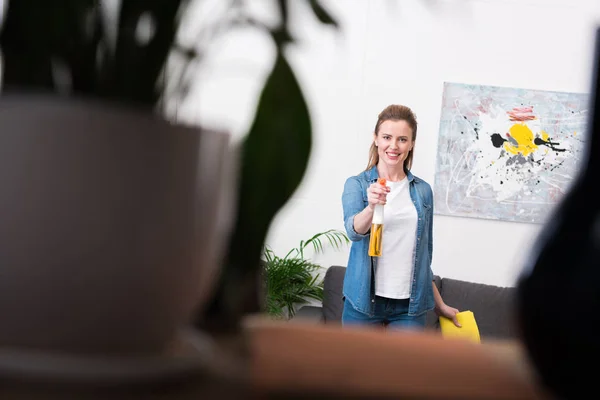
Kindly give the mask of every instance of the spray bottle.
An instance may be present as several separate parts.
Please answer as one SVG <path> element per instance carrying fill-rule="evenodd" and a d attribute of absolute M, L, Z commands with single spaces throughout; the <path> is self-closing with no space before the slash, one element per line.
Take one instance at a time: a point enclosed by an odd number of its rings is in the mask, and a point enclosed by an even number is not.
<path fill-rule="evenodd" d="M 374 209 L 374 213 L 372 221 L 368 255 L 374 257 L 378 257 L 382 255 L 383 224 L 384 214 L 384 204 L 377 204 Z M 386 184 L 386 180 L 383 178 L 379 178 L 378 183 L 383 186 L 387 185 Z"/>

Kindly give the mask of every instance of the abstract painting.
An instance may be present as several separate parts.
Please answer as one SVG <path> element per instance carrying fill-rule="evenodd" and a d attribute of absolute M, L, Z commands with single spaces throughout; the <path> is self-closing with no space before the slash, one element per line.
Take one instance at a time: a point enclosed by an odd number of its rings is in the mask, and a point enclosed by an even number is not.
<path fill-rule="evenodd" d="M 586 132 L 589 94 L 558 92 L 454 83 L 445 83 L 443 95 L 434 188 L 436 214 L 533 223 L 541 223 L 565 193 L 576 174 L 582 155 Z"/>

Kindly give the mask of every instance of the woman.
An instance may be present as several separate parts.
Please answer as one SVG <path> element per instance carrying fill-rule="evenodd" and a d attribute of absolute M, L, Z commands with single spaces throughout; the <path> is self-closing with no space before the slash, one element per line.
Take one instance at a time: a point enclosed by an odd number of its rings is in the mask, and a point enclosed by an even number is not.
<path fill-rule="evenodd" d="M 424 329 L 428 310 L 434 309 L 437 314 L 451 319 L 459 326 L 456 316 L 458 310 L 445 304 L 434 282 L 431 268 L 432 252 L 433 197 L 430 185 L 410 172 L 417 132 L 417 120 L 410 108 L 400 105 L 390 105 L 380 113 L 375 128 L 367 169 L 360 174 L 347 179 L 342 197 L 345 228 L 352 244 L 343 287 L 344 303 L 342 322 L 345 326 L 354 324 L 371 325 L 384 325 L 390 328 Z M 370 257 L 368 253 L 370 232 L 375 206 L 384 205 L 382 252 L 380 257 Z M 378 177 L 386 180 L 385 186 L 378 183 Z"/>

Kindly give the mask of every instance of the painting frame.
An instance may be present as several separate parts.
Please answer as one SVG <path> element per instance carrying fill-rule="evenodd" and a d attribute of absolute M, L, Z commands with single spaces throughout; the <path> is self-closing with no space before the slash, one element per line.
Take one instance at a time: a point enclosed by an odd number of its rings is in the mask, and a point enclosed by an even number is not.
<path fill-rule="evenodd" d="M 577 172 L 584 149 L 590 98 L 589 93 L 565 92 L 450 82 L 444 82 L 438 137 L 434 186 L 435 213 L 441 215 L 529 223 L 542 223 L 570 186 Z"/>

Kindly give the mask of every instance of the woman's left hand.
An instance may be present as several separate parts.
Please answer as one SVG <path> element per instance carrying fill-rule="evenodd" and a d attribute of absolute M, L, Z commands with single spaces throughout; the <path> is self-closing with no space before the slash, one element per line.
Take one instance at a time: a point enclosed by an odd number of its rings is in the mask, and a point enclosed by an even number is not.
<path fill-rule="evenodd" d="M 459 323 L 456 315 L 459 311 L 459 310 L 453 307 L 451 307 L 445 304 L 442 305 L 442 306 L 438 308 L 436 307 L 435 311 L 438 316 L 442 316 L 452 320 L 455 326 L 460 327 L 461 327 L 461 324 Z"/>

